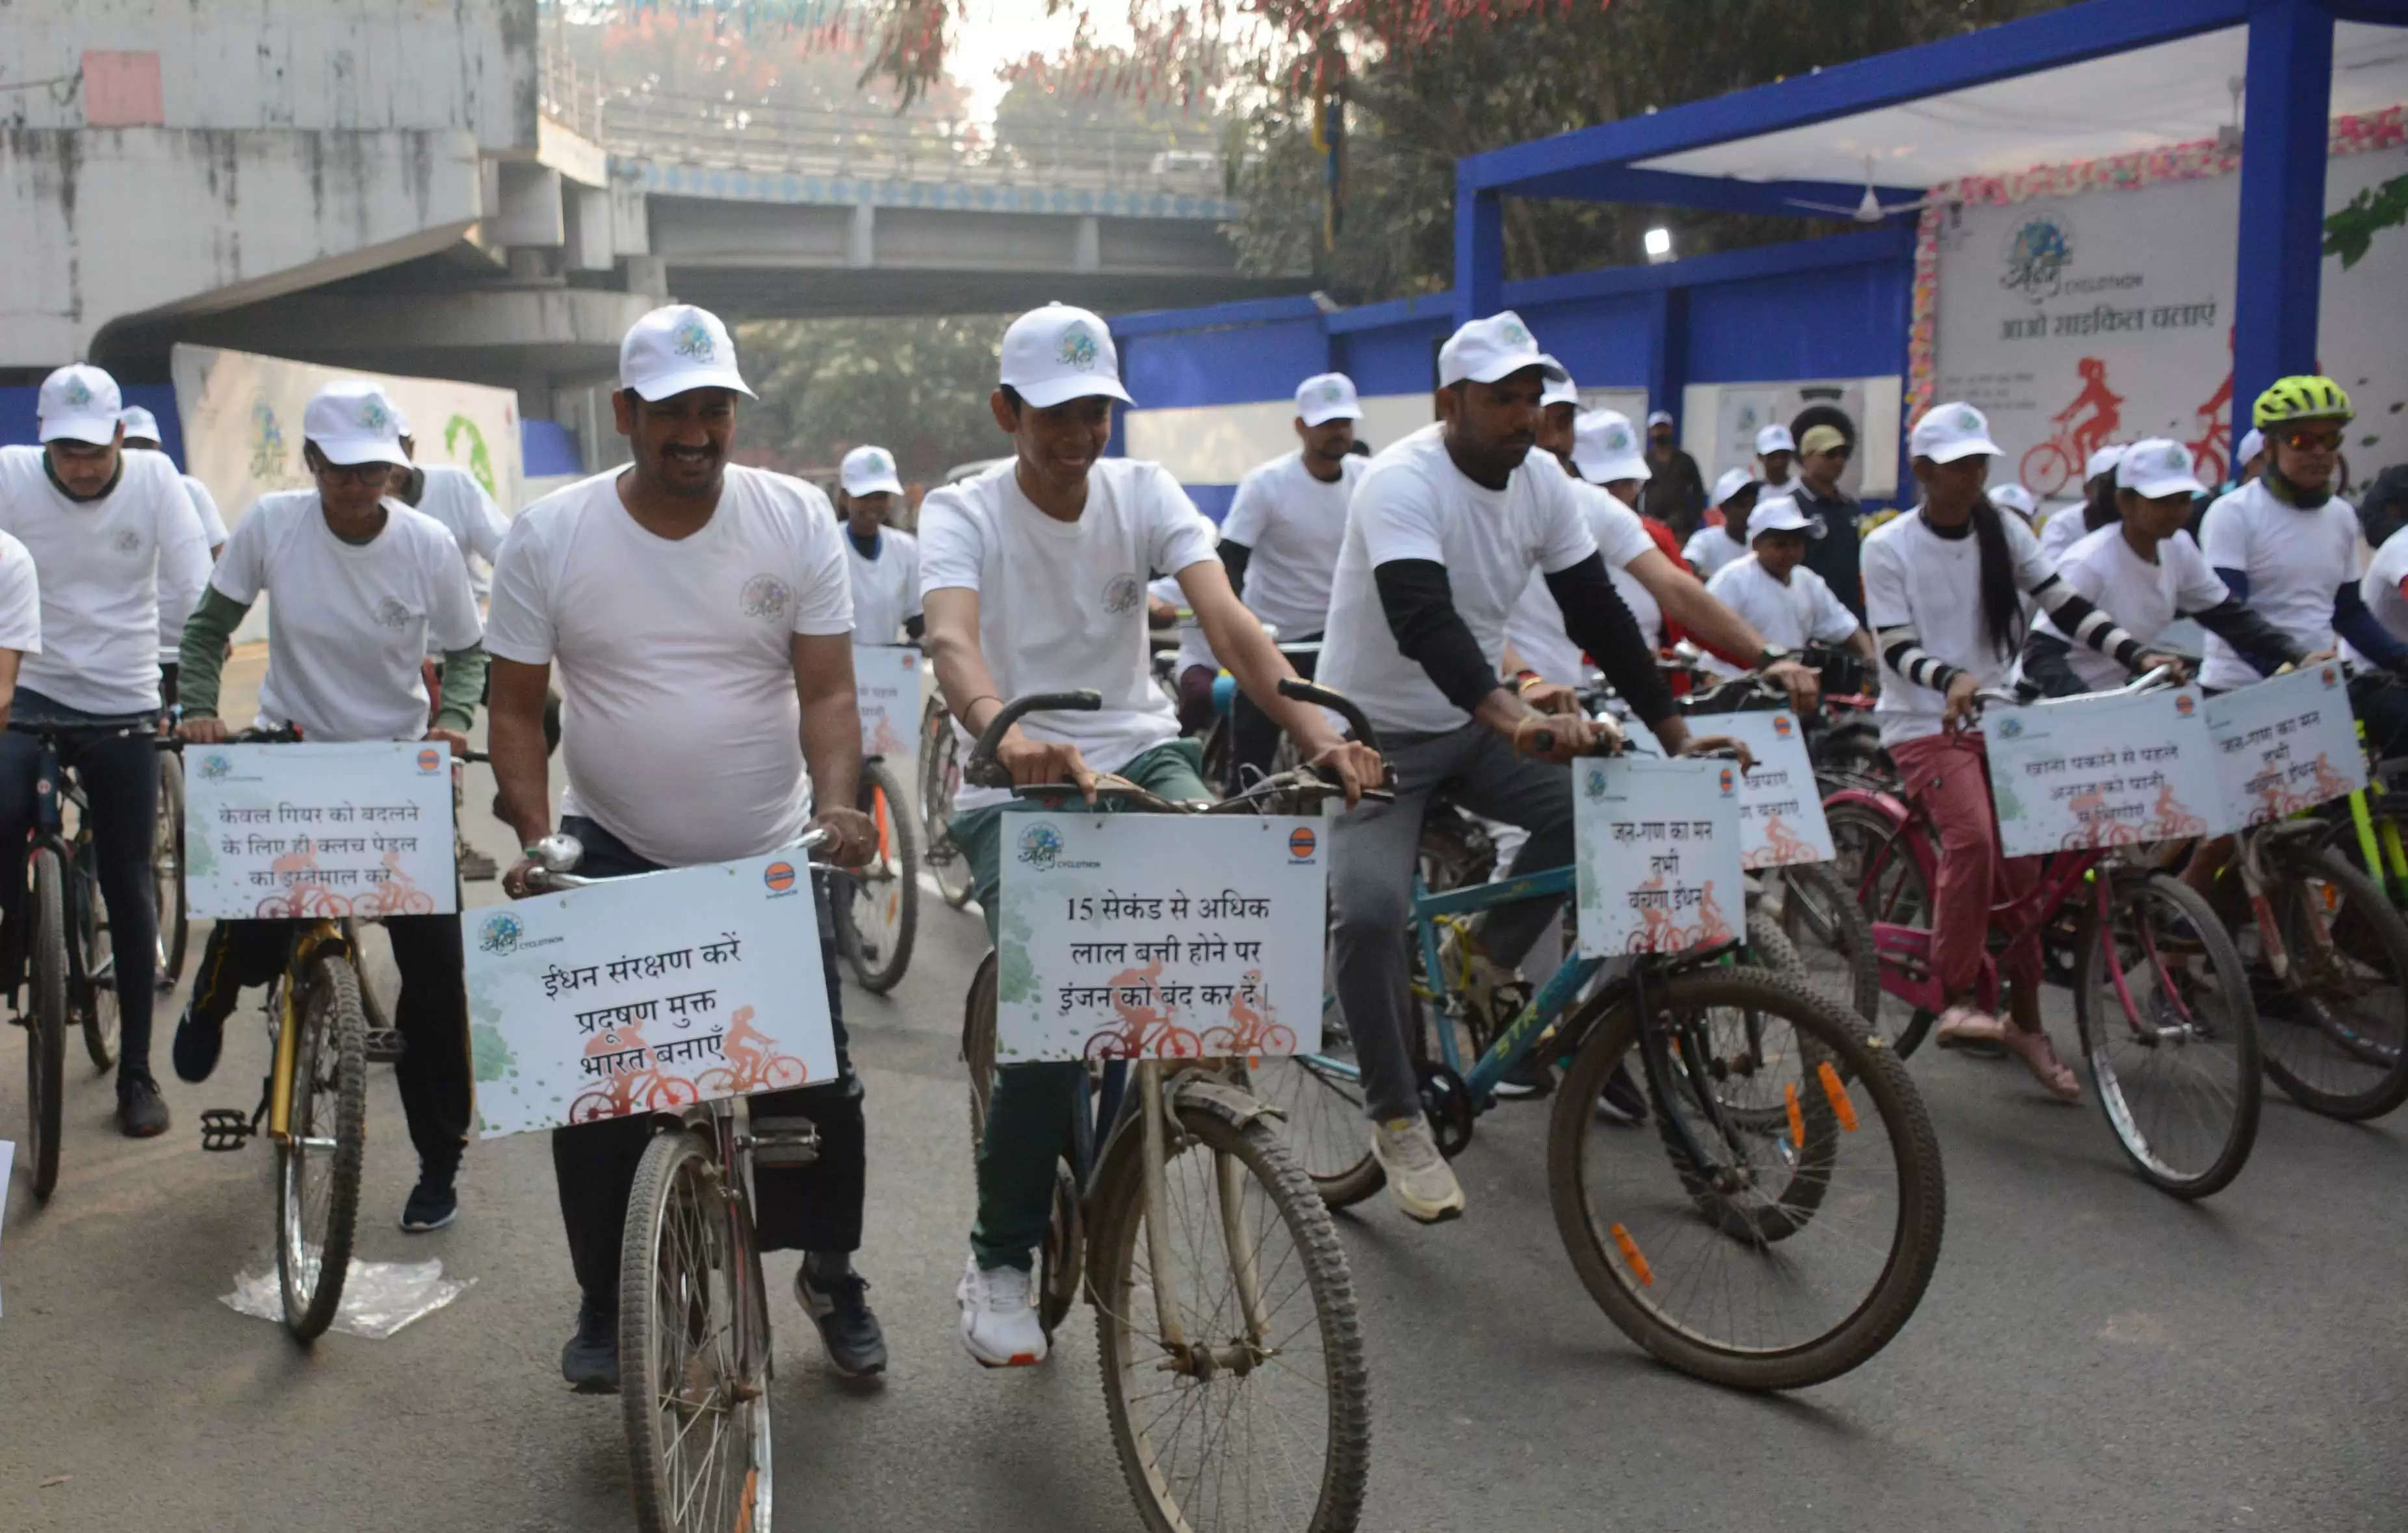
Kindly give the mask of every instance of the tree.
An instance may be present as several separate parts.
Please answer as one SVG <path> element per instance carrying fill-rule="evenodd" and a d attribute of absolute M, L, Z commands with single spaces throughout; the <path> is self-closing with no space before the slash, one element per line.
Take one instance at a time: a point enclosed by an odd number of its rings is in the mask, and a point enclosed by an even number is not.
<path fill-rule="evenodd" d="M 2346 206 L 2329 216 L 2325 223 L 2326 237 L 2323 248 L 2325 254 L 2340 256 L 2344 269 L 2354 267 L 2367 253 L 2377 232 L 2408 223 L 2408 176 L 2401 176 L 2376 186 L 2360 191 Z"/>
<path fill-rule="evenodd" d="M 738 347 L 760 402 L 749 406 L 743 436 L 745 456 L 795 472 L 829 470 L 853 446 L 873 441 L 892 451 L 903 478 L 932 483 L 951 466 L 1010 453 L 1010 442 L 993 424 L 986 406 L 998 369 L 1001 335 L 1010 316 L 997 315 L 759 322 L 738 327 Z"/>

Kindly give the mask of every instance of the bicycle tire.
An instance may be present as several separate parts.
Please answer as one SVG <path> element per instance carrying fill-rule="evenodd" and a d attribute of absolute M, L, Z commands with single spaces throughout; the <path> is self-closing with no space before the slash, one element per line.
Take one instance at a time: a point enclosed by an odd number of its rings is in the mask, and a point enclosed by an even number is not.
<path fill-rule="evenodd" d="M 1182 1106 L 1167 1160 L 1200 1146 L 1218 1166 L 1233 1162 L 1244 1175 L 1239 1187 L 1256 1189 L 1298 1253 L 1292 1276 L 1309 1291 L 1326 1381 L 1316 1400 L 1323 1437 L 1322 1471 L 1311 1487 L 1312 1511 L 1303 1520 L 1256 1516 L 1251 1495 L 1279 1476 L 1238 1476 L 1248 1504 L 1235 1523 L 1205 1518 L 1203 1505 L 1180 1505 L 1173 1497 L 1182 1476 L 1161 1466 L 1157 1427 L 1175 1433 L 1188 1412 L 1156 1407 L 1147 1393 L 1173 1394 L 1188 1375 L 1164 1372 L 1140 1352 L 1140 1329 L 1150 1331 L 1154 1316 L 1153 1272 L 1138 1270 L 1145 1249 L 1142 1134 L 1133 1131 L 1117 1135 L 1093 1201 L 1089 1283 L 1096 1312 L 1099 1367 L 1115 1452 L 1144 1525 L 1153 1533 L 1197 1533 L 1226 1526 L 1294 1527 L 1300 1533 L 1350 1533 L 1359 1521 L 1369 1453 L 1368 1381 L 1357 1303 L 1346 1257 L 1325 1203 L 1268 1120 L 1257 1117 L 1239 1125 L 1211 1108 Z M 1297 1359 L 1307 1324 L 1299 1315 L 1290 1326 L 1275 1326 L 1287 1342 L 1267 1359 L 1280 1366 L 1229 1370 L 1196 1386 L 1198 1393 L 1234 1381 L 1231 1391 L 1303 1371 Z M 1200 1292 L 1218 1295 L 1215 1314 L 1189 1327 L 1196 1341 L 1244 1336 L 1245 1325 L 1220 1321 L 1216 1309 L 1234 1302 L 1235 1272 L 1197 1274 Z M 1224 1442 L 1254 1442 L 1251 1398 L 1239 1430 L 1237 1401 L 1221 1412 Z M 1286 1280 L 1292 1267 L 1283 1255 L 1262 1265 L 1272 1272 L 1265 1287 Z M 1165 1165 L 1165 1185 L 1185 1184 L 1176 1166 Z M 1195 1476 L 1194 1497 L 1201 1503 L 1207 1476 Z M 1301 1472 L 1292 1477 L 1299 1486 L 1317 1478 Z M 1226 1483 L 1214 1482 L 1213 1496 L 1226 1494 Z M 1183 1248 L 1192 1256 L 1209 1242 Z"/>
<path fill-rule="evenodd" d="M 2279 855 L 2274 888 L 2269 893 L 2278 911 L 2293 910 L 2312 879 L 2323 879 L 2335 889 L 2333 930 L 2347 941 L 2353 962 L 2387 975 L 2387 988 L 2398 996 L 2408 996 L 2408 925 L 2378 887 L 2333 846 L 2285 848 Z M 2385 1116 L 2408 1100 L 2408 1048 L 2401 1047 L 2401 1015 L 2393 1005 L 2388 1066 L 2356 1050 L 2346 1050 L 2372 1073 L 2366 1085 L 2350 1092 L 2311 1078 L 2309 1049 L 2286 1022 L 2260 1007 L 2259 1042 L 2266 1073 L 2298 1104 L 2322 1115 L 2354 1122 Z M 2286 1001 L 2302 995 L 2296 967 L 2293 979 L 2283 988 Z M 2295 931 L 2285 937 L 2297 962 L 2300 947 Z"/>
<path fill-rule="evenodd" d="M 1886 1146 L 1898 1170 L 1898 1205 L 1878 1274 L 1838 1323 L 1802 1342 L 1750 1347 L 1678 1323 L 1638 1297 L 1634 1290 L 1655 1285 L 1639 1247 L 1617 1220 L 1601 1220 L 1593 1213 L 1588 1165 L 1582 1150 L 1595 1116 L 1591 1107 L 1607 1077 L 1637 1040 L 1638 1020 L 1626 990 L 1597 1002 L 1611 1007 L 1572 1063 L 1553 1111 L 1548 1146 L 1549 1189 L 1559 1234 L 1585 1288 L 1617 1328 L 1664 1363 L 1709 1381 L 1752 1392 L 1797 1388 L 1835 1379 L 1879 1352 L 1913 1315 L 1937 1265 L 1945 1220 L 1944 1175 L 1936 1134 L 1915 1089 L 1894 1051 L 1868 1035 L 1835 1005 L 1779 976 L 1745 967 L 1706 967 L 1665 977 L 1650 988 L 1661 1015 L 1674 1019 L 1694 1008 L 1725 1007 L 1779 1017 L 1848 1077 L 1844 1089 L 1822 1072 L 1824 1090 L 1798 1097 L 1801 1116 L 1811 1120 L 1828 1111 L 1846 1129 L 1837 1106 L 1843 1092 L 1853 1116 L 1859 1096 L 1881 1119 L 1878 1139 L 1849 1130 L 1838 1141 L 1869 1155 L 1872 1145 Z M 1729 1238 L 1728 1227 L 1699 1223 L 1691 1215 L 1684 1228 L 1706 1230 L 1710 1239 Z M 1799 1266 L 1794 1236 L 1784 1249 L 1787 1267 Z M 1818 1223 L 1839 1218 L 1828 1203 L 1814 1218 Z M 1843 1256 L 1861 1245 L 1842 1236 L 1839 1250 Z M 1868 1194 L 1856 1186 L 1847 1203 L 1861 1203 Z M 1675 1269 L 1684 1281 L 1698 1264 Z"/>
<path fill-rule="evenodd" d="M 1838 853 L 1832 875 L 1854 893 L 1870 927 L 1877 923 L 1929 930 L 1930 892 L 1921 869 L 1892 820 L 1861 803 L 1851 803 L 1827 807 L 1827 820 Z M 1884 991 L 1867 1019 L 1902 1060 L 1910 1057 L 1928 1034 L 1937 1014 Z"/>
<path fill-rule="evenodd" d="M 63 874 L 54 849 L 39 845 L 29 855 L 31 897 L 28 965 L 27 1136 L 25 1158 L 33 1197 L 45 1202 L 55 1189 L 60 1164 L 65 1034 L 68 1007 L 68 976 Z"/>
<path fill-rule="evenodd" d="M 1882 995 L 1879 959 L 1869 917 L 1856 900 L 1822 865 L 1796 864 L 1781 870 L 1787 886 L 1783 910 L 1783 930 L 1799 952 L 1807 973 L 1809 988 L 1845 1006 L 1870 1029 L 1881 1012 Z"/>
<path fill-rule="evenodd" d="M 875 994 L 891 991 L 908 969 L 915 940 L 920 860 L 918 837 L 897 781 L 882 761 L 864 762 L 856 805 L 882 825 L 892 848 L 881 848 L 882 862 L 891 849 L 893 893 L 897 904 L 892 947 L 877 962 L 866 952 L 855 908 L 858 902 L 882 898 L 885 878 L 870 884 L 850 875 L 838 875 L 837 921 L 839 947 L 858 984 Z M 887 809 L 882 817 L 876 802 L 882 796 Z"/>
<path fill-rule="evenodd" d="M 2099 1006 L 2100 985 L 2115 979 L 2100 973 L 2108 933 L 2095 898 L 2086 905 L 2077 943 L 2074 994 L 2077 1029 L 2101 1109 L 2118 1143 L 2144 1180 L 2176 1196 L 2191 1200 L 2208 1196 L 2229 1185 L 2246 1162 L 2258 1130 L 2261 1095 L 2261 1057 L 2246 971 L 2234 944 L 2204 899 L 2175 877 L 2153 875 L 2118 880 L 2109 895 L 2118 907 L 2136 907 L 2146 900 L 2172 906 L 2175 918 L 2188 926 L 2188 935 L 2175 940 L 2199 945 L 2226 1011 L 2220 1030 L 2229 1034 L 2234 1081 L 2230 1117 L 2211 1154 L 2171 1160 L 2172 1130 L 2186 1120 L 2207 1130 L 2211 1121 L 2205 1109 L 2171 1114 L 2161 1110 L 2135 1111 L 2135 1096 L 2153 1110 L 2156 1086 L 2135 1092 L 2133 1077 L 2152 1077 L 2158 1058 L 2188 1060 L 2217 1021 L 2178 1021 L 2154 1034 L 2140 1052 L 2140 1068 L 2128 1074 L 2112 1058 L 2114 1015 Z M 2198 1014 L 2199 993 L 2171 997 L 2183 1015 Z M 2165 944 L 2153 934 L 2142 950 L 2143 962 Z M 2161 975 L 2196 978 L 2182 971 L 2160 967 Z M 2155 1134 L 2143 1122 L 2143 1117 L 2168 1130 Z M 2168 998 L 2159 993 L 2159 1016 Z"/>
<path fill-rule="evenodd" d="M 949 825 L 958 780 L 959 743 L 940 699 L 932 699 L 924 713 L 918 806 L 924 830 L 924 859 L 948 907 L 964 909 L 975 891 L 968 855 L 952 841 Z"/>
<path fill-rule="evenodd" d="M 76 859 L 73 887 L 75 890 L 71 969 L 75 1012 L 87 1053 L 96 1071 L 107 1072 L 116 1062 L 122 1023 L 114 974 L 114 937 L 95 869 L 84 857 Z"/>
<path fill-rule="evenodd" d="M 188 955 L 189 918 L 183 891 L 185 784 L 180 754 L 174 751 L 160 752 L 159 817 L 152 859 L 153 888 L 160 954 L 157 985 L 162 991 L 172 990 L 180 979 Z"/>
<path fill-rule="evenodd" d="M 1325 996 L 1320 1052 L 1285 1058 L 1267 1057 L 1249 1067 L 1254 1095 L 1280 1109 L 1285 1120 L 1284 1136 L 1292 1155 L 1312 1181 L 1327 1207 L 1335 1210 L 1363 1201 L 1384 1186 L 1385 1175 L 1370 1150 L 1360 1077 L 1351 1081 L 1332 1064 L 1354 1064 L 1359 1072 L 1359 1057 L 1332 991 Z M 1413 1028 L 1418 1050 L 1426 1034 L 1425 1006 L 1416 996 L 1409 1024 Z"/>
<path fill-rule="evenodd" d="M 692 1533 L 706 1528 L 768 1533 L 773 1465 L 766 1334 L 748 1344 L 715 1347 L 722 1327 L 739 1328 L 738 1273 L 759 1294 L 757 1246 L 720 1189 L 723 1177 L 703 1138 L 689 1130 L 657 1134 L 645 1148 L 633 1180 L 622 1238 L 619 1310 L 622 1410 L 627 1436 L 637 1526 L 646 1533 Z M 729 1449 L 725 1467 L 698 1508 L 671 1457 L 685 1450 L 697 1424 L 706 1421 L 720 1434 L 698 1445 L 703 1468 L 711 1468 L 724 1442 Z M 682 1256 L 698 1256 L 698 1271 L 686 1271 Z M 686 1429 L 670 1426 L 666 1418 L 680 1416 Z"/>
<path fill-rule="evenodd" d="M 396 1063 L 408 1047 L 393 1020 L 400 993 L 398 969 L 391 955 L 390 934 L 380 920 L 362 916 L 345 917 L 341 923 L 351 955 L 366 1032 L 367 1057 L 371 1064 Z M 391 976 L 394 1004 L 388 1005 L 382 992 L 383 978 Z"/>
<path fill-rule="evenodd" d="M 278 1146 L 278 1263 L 285 1324 L 295 1338 L 307 1343 L 324 1332 L 337 1312 L 350 1265 L 365 1153 L 366 1075 L 365 1027 L 354 972 L 341 952 L 322 949 L 309 961 L 299 994 L 288 1137 Z M 326 1200 L 322 1226 L 311 1250 L 306 1181 L 318 1156 L 326 1162 Z M 320 1080 L 333 1119 L 328 1135 L 319 1135 Z"/>

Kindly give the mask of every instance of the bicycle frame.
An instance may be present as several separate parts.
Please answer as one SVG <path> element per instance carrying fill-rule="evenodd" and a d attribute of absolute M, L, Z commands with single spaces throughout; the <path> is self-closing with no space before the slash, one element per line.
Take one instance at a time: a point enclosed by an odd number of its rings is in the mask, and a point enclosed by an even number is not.
<path fill-rule="evenodd" d="M 270 1138 L 280 1144 L 289 1142 L 300 1021 L 300 978 L 322 952 L 332 947 L 349 962 L 357 962 L 349 940 L 337 922 L 321 919 L 308 922 L 294 937 L 289 950 L 279 1004 L 279 1020 L 271 1072 L 267 1081 L 266 1131 Z"/>

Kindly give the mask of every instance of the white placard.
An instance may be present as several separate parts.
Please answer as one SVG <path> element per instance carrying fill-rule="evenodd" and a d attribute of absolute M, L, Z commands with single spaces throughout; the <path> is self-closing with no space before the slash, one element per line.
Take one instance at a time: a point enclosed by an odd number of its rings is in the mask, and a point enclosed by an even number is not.
<path fill-rule="evenodd" d="M 1002 825 L 997 1054 L 1002 1062 L 1311 1053 L 1320 1048 L 1327 841 L 1326 823 L 1312 818 L 1078 813 L 1007 814 Z"/>
<path fill-rule="evenodd" d="M 2076 700 L 2022 708 L 1993 707 L 1985 718 L 1984 738 L 2003 852 L 2013 857 L 2067 849 L 2125 846 L 2222 832 L 2233 826 L 2199 693 L 2189 687 L 2122 697 Z"/>
<path fill-rule="evenodd" d="M 449 914 L 457 910 L 450 749 L 440 741 L 194 745 L 187 747 L 185 889 L 190 914 L 209 918 Z"/>
<path fill-rule="evenodd" d="M 491 1137 L 832 1080 L 837 1065 L 811 882 L 802 857 L 781 853 L 623 878 L 470 913 L 464 934 L 479 1134 Z"/>
<path fill-rule="evenodd" d="M 0 1140 L 0 1223 L 4 1225 L 14 1150 L 13 1142 Z"/>
<path fill-rule="evenodd" d="M 1713 759 L 1650 759 L 1625 756 L 1575 762 L 1578 914 L 1581 948 L 1588 956 L 1677 952 L 1732 940 L 1744 908 L 1736 762 Z"/>
<path fill-rule="evenodd" d="M 922 709 L 921 652 L 910 646 L 856 645 L 853 651 L 863 754 L 904 763 L 903 776 L 910 777 L 910 763 L 916 758 Z"/>
<path fill-rule="evenodd" d="M 1739 792 L 1739 821 L 1742 864 L 1748 870 L 1791 864 L 1828 861 L 1836 855 L 1824 813 L 1805 741 L 1793 713 L 1783 711 L 1689 716 L 1689 725 L 1696 735 L 1728 735 L 1747 746 L 1756 765 L 1743 774 Z"/>
<path fill-rule="evenodd" d="M 2224 830 L 2252 826 L 2311 808 L 2365 787 L 2368 779 L 2344 683 L 2338 664 L 2329 662 L 2208 699 L 2203 711 L 2215 751 L 2229 817 Z"/>

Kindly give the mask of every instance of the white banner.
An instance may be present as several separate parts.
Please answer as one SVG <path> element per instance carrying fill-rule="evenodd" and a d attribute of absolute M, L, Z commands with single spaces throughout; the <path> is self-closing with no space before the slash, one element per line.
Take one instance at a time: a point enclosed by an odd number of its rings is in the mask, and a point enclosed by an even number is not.
<path fill-rule="evenodd" d="M 997 1058 L 1006 1061 L 1293 1054 L 1319 1049 L 1327 857 L 1324 821 L 1296 817 L 1255 817 L 1038 812 L 1006 814 L 1002 822 Z"/>
<path fill-rule="evenodd" d="M 186 749 L 185 898 L 192 916 L 217 919 L 443 914 L 457 911 L 449 745 L 427 742 L 192 745 Z"/>
<path fill-rule="evenodd" d="M 1578 919 L 1581 951 L 1590 956 L 1676 952 L 1732 940 L 1744 907 L 1736 762 L 1711 759 L 1624 758 L 1584 759 L 1575 764 Z"/>
<path fill-rule="evenodd" d="M 2122 846 L 2223 832 L 2233 826 L 2198 692 L 2186 688 L 2125 697 L 2064 701 L 2018 709 L 1993 708 L 1985 719 L 1984 739 L 2003 850 L 2013 857 L 2066 849 Z"/>
<path fill-rule="evenodd" d="M 922 706 L 921 653 L 911 646 L 855 645 L 853 659 L 863 752 L 866 757 L 881 757 L 898 764 L 897 776 L 906 781 L 916 781 L 913 765 L 918 748 Z"/>
<path fill-rule="evenodd" d="M 2229 818 L 2223 829 L 2237 829 L 2284 817 L 2366 787 L 2368 778 L 2344 684 L 2337 664 L 2329 663 L 2266 680 L 2208 700 L 2203 713 L 2214 742 Z"/>
<path fill-rule="evenodd" d="M 1805 742 L 1793 714 L 1784 711 L 1690 716 L 1688 722 L 1696 734 L 1730 736 L 1746 745 L 1756 764 L 1742 775 L 1739 792 L 1739 826 L 1743 867 L 1748 870 L 1790 864 L 1829 861 L 1836 855 Z"/>
<path fill-rule="evenodd" d="M 464 933 L 479 1133 L 488 1137 L 647 1112 L 672 1111 L 697 1102 L 833 1080 L 838 1070 L 810 876 L 802 857 L 782 853 L 616 879 L 473 913 Z"/>
<path fill-rule="evenodd" d="M 2229 175 L 2006 205 L 1967 205 L 1945 219 L 1940 238 L 1934 402 L 1963 400 L 1984 409 L 2005 456 L 1992 468 L 1992 483 L 2016 480 L 2040 498 L 2078 496 L 2084 461 L 2098 445 L 2165 435 L 2191 445 L 2202 481 L 2215 484 L 2230 472 L 2231 362 L 2240 177 Z M 2384 466 L 2408 457 L 2408 417 L 2393 412 L 2407 391 L 2408 239 L 2377 238 L 2366 258 L 2349 271 L 2329 257 L 2322 271 L 2321 369 L 2352 390 L 2359 412 L 2345 449 L 2352 483 L 2364 484 Z M 2360 153 L 2328 162 L 2327 209 L 2401 173 L 2398 153 Z"/>

